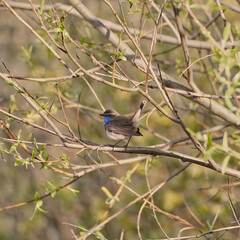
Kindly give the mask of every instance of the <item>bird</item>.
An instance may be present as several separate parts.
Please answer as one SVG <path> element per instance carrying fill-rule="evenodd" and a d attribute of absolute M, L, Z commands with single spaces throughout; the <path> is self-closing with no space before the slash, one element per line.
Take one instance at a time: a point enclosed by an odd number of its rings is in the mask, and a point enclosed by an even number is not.
<path fill-rule="evenodd" d="M 123 140 L 128 140 L 126 146 L 125 144 L 125 148 L 127 148 L 132 136 L 143 136 L 139 129 L 139 123 L 138 123 L 140 115 L 142 110 L 146 104 L 146 100 L 142 101 L 139 107 L 131 117 L 122 116 L 114 110 L 110 109 L 108 109 L 101 114 L 99 115 L 104 117 L 104 126 L 107 136 L 111 139 L 115 140 L 119 140 L 114 146 L 114 147 L 118 144 Z"/>

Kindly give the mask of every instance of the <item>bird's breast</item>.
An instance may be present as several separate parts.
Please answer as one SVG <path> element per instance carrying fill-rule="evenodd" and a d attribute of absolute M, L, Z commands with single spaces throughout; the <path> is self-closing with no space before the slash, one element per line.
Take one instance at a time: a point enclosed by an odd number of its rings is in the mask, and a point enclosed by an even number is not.
<path fill-rule="evenodd" d="M 130 136 L 126 136 L 122 134 L 118 134 L 114 132 L 110 131 L 106 128 L 105 128 L 107 136 L 111 139 L 116 140 L 121 140 L 126 139 Z"/>

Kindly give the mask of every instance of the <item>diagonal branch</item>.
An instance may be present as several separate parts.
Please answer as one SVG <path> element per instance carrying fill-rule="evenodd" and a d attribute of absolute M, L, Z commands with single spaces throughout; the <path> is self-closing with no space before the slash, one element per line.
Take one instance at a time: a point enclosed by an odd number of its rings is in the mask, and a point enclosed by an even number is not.
<path fill-rule="evenodd" d="M 64 4 L 58 3 L 52 3 L 51 5 L 45 4 L 42 11 L 47 12 L 53 8 L 57 10 L 62 10 L 68 12 L 68 14 L 82 18 L 81 14 L 74 9 L 72 9 L 72 6 Z M 211 50 L 212 46 L 213 48 L 213 43 L 197 40 L 187 39 L 187 43 L 188 47 L 192 48 L 201 49 Z M 181 42 L 179 38 L 163 34 L 157 34 L 157 40 L 163 43 L 166 43 L 180 46 Z M 11 7 L 15 9 L 26 10 L 32 10 L 32 7 L 28 4 L 29 3 L 8 1 L 8 3 Z M 123 29 L 120 25 L 108 20 L 101 18 L 99 18 L 107 27 L 113 31 L 117 31 L 119 32 Z M 221 2 L 221 4 L 236 12 L 240 12 L 240 9 L 235 7 L 232 5 L 225 3 Z M 229 42 L 227 42 L 225 46 L 226 48 L 239 46 L 240 42 L 240 41 L 234 41 L 233 43 Z M 149 39 L 151 40 L 153 36 L 154 35 L 150 33 L 146 33 L 142 32 L 140 37 L 143 38 Z M 132 34 L 139 34 L 140 32 L 139 30 L 129 27 L 129 32 Z M 32 4 L 35 9 L 39 9 L 41 5 L 37 4 Z M 198 31 L 194 36 L 195 36 L 200 33 Z M 4 6 L 3 5 L 2 6 L 0 2 L 0 7 Z M 170 24 L 170 22 L 167 23 Z M 207 25 L 208 26 L 209 22 Z"/>
<path fill-rule="evenodd" d="M 92 24 L 94 28 L 95 28 L 102 34 L 115 46 L 118 46 L 119 41 L 116 35 L 98 18 L 92 14 L 80 0 L 68 0 L 77 10 L 83 17 L 87 21 Z M 235 125 L 235 126 L 240 125 L 240 119 L 236 115 L 226 108 L 212 99 L 204 99 L 190 96 L 187 94 L 179 94 L 182 96 L 187 98 L 192 101 L 197 103 L 205 108 L 206 108 L 212 112 L 212 114 L 216 115 L 228 122 Z M 162 82 L 166 87 L 179 89 L 188 91 L 192 91 L 190 89 L 179 83 L 179 81 L 170 76 L 163 71 L 161 71 L 162 78 Z M 125 57 L 131 62 L 133 63 L 135 55 L 131 48 L 126 45 L 125 43 L 121 42 L 119 47 L 120 51 L 127 49 L 124 53 Z M 146 64 L 140 58 L 136 58 L 134 62 L 142 68 L 146 70 Z M 155 74 L 159 71 L 153 67 Z"/>

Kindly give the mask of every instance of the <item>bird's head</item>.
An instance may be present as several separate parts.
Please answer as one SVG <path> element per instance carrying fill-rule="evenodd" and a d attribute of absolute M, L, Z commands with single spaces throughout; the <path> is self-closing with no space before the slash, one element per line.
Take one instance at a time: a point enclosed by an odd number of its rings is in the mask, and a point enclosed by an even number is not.
<path fill-rule="evenodd" d="M 103 113 L 99 115 L 104 117 L 104 126 L 106 126 L 106 124 L 114 118 L 119 115 L 116 111 L 108 109 L 109 110 L 107 110 Z"/>
<path fill-rule="evenodd" d="M 119 115 L 115 110 L 108 109 L 101 114 L 100 115 L 100 116 L 113 118 Z"/>

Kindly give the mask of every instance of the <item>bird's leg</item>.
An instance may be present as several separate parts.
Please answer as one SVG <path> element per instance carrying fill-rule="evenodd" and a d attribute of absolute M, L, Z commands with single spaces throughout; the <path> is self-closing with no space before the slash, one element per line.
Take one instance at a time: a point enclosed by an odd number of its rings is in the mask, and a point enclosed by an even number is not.
<path fill-rule="evenodd" d="M 119 140 L 116 144 L 114 144 L 112 152 L 113 150 L 114 152 L 114 148 L 123 140 Z"/>
<path fill-rule="evenodd" d="M 130 136 L 130 138 L 128 140 L 127 144 L 125 146 L 125 150 L 127 150 L 127 147 L 130 141 L 132 136 Z"/>

